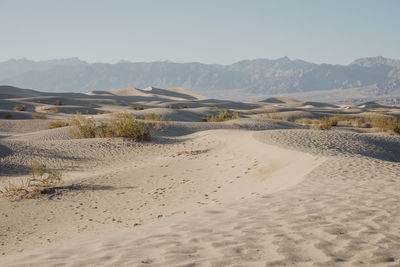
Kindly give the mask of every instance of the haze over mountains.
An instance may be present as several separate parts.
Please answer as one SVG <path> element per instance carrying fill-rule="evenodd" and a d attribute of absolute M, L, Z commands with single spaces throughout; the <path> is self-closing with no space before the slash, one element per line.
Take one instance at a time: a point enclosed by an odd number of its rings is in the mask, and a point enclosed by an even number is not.
<path fill-rule="evenodd" d="M 91 64 L 76 58 L 41 61 L 34 61 L 26 59 L 10 60 L 0 63 L 0 84 L 51 92 L 85 92 L 130 87 L 143 88 L 149 86 L 165 88 L 181 87 L 199 93 L 214 97 L 221 96 L 228 98 L 271 95 L 290 94 L 301 97 L 303 95 L 310 99 L 339 102 L 341 93 L 346 98 L 369 100 L 388 98 L 395 104 L 399 101 L 400 91 L 400 60 L 390 59 L 382 57 L 374 57 L 358 59 L 348 65 L 315 64 L 300 60 L 291 60 L 286 57 L 273 60 L 265 59 L 245 60 L 229 65 L 192 63 L 154 62 L 147 63 L 122 61 L 116 64 L 102 63 L 95 63 Z"/>

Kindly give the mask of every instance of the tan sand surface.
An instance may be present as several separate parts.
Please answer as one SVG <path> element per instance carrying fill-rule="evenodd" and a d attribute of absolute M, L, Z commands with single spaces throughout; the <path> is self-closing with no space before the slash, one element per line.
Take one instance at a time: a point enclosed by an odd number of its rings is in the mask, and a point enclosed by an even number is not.
<path fill-rule="evenodd" d="M 0 112 L 7 111 L 17 114 L 10 120 L 0 119 L 0 188 L 9 181 L 16 182 L 29 176 L 32 161 L 37 160 L 46 164 L 49 169 L 63 171 L 64 184 L 51 193 L 35 199 L 24 199 L 12 202 L 0 197 L 0 266 L 400 266 L 400 138 L 376 133 L 371 129 L 340 125 L 329 131 L 310 130 L 307 126 L 285 121 L 268 119 L 260 115 L 268 109 L 288 118 L 317 117 L 335 114 L 397 113 L 397 108 L 369 106 L 364 108 L 326 105 L 322 103 L 304 102 L 282 97 L 271 98 L 259 103 L 244 103 L 206 99 L 181 89 L 151 89 L 124 89 L 86 94 L 49 94 L 19 90 L 13 95 L 11 89 L 0 88 Z M 102 110 L 129 112 L 140 116 L 150 113 L 164 115 L 170 120 L 163 130 L 152 129 L 152 140 L 148 142 L 132 142 L 119 138 L 72 139 L 68 127 L 44 130 L 49 121 L 64 120 L 79 110 L 88 110 L 84 115 L 98 119 L 109 118 L 110 113 L 96 114 Z M 216 113 L 221 108 L 239 109 L 242 119 L 221 122 L 202 122 L 202 116 Z M 31 114 L 45 111 L 44 107 L 53 107 L 56 99 L 63 99 L 58 113 L 50 114 L 43 120 L 32 120 Z M 26 103 L 28 111 L 16 112 L 11 110 L 15 103 Z M 143 105 L 145 110 L 131 110 L 128 105 Z"/>

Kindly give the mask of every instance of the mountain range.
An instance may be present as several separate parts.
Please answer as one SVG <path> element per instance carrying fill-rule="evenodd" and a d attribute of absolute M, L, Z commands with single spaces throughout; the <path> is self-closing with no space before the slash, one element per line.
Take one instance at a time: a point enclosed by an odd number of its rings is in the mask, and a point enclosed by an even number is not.
<path fill-rule="evenodd" d="M 361 58 L 347 65 L 316 64 L 300 60 L 291 60 L 285 57 L 274 60 L 266 59 L 245 60 L 229 65 L 190 63 L 175 63 L 166 61 L 149 63 L 122 61 L 114 64 L 104 63 L 88 63 L 77 58 L 51 60 L 45 61 L 34 61 L 27 59 L 12 59 L 0 63 L 0 85 L 9 85 L 43 91 L 56 92 L 85 92 L 130 87 L 143 88 L 151 85 L 156 87 L 167 88 L 181 87 L 199 93 L 210 95 L 216 94 L 229 95 L 229 91 L 252 95 L 294 94 L 360 88 L 360 90 L 367 90 L 369 95 L 379 96 L 389 95 L 400 90 L 400 60 L 378 57 Z"/>

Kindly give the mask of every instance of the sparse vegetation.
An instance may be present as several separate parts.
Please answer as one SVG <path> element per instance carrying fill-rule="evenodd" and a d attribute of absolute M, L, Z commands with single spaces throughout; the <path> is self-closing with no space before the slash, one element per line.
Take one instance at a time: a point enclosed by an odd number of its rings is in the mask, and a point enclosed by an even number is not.
<path fill-rule="evenodd" d="M 32 114 L 32 118 L 35 119 L 46 119 L 46 114 L 38 113 L 34 113 L 36 114 Z"/>
<path fill-rule="evenodd" d="M 81 115 L 78 115 L 70 119 L 70 125 L 73 126 L 70 131 L 71 136 L 75 138 L 84 138 L 121 137 L 128 138 L 133 141 L 139 141 L 150 140 L 150 131 L 148 127 L 145 123 L 138 121 L 134 115 L 126 113 L 117 113 L 113 115 L 112 120 L 108 122 L 101 121 L 97 122 L 92 118 L 86 118 Z"/>
<path fill-rule="evenodd" d="M 332 127 L 337 125 L 337 120 L 333 118 L 327 117 L 324 118 L 316 120 L 313 121 L 313 127 L 311 128 L 318 130 L 330 130 Z"/>
<path fill-rule="evenodd" d="M 3 118 L 6 119 L 11 119 L 12 118 L 12 114 L 8 112 L 7 112 L 3 114 Z"/>
<path fill-rule="evenodd" d="M 55 105 L 59 106 L 63 105 L 62 101 L 60 100 L 56 100 L 55 103 Z"/>
<path fill-rule="evenodd" d="M 170 109 L 184 109 L 189 108 L 185 105 L 181 106 L 172 105 L 172 104 L 167 107 Z"/>
<path fill-rule="evenodd" d="M 291 118 L 287 116 L 283 116 L 278 112 L 266 112 L 260 115 L 262 118 L 266 118 L 270 119 L 286 121 L 287 122 L 292 120 Z"/>
<path fill-rule="evenodd" d="M 17 184 L 9 182 L 0 192 L 3 196 L 7 198 L 11 201 L 19 200 L 25 198 L 29 199 L 38 197 L 43 194 L 49 191 L 49 189 L 59 186 L 63 184 L 62 173 L 58 171 L 48 171 L 45 165 L 40 163 L 37 161 L 33 161 L 31 173 L 29 178 L 25 180 L 22 180 L 20 184 Z"/>
<path fill-rule="evenodd" d="M 158 115 L 154 113 L 149 113 L 144 116 L 144 120 L 146 121 L 148 125 L 152 126 L 154 129 L 159 130 L 163 130 L 168 124 L 165 116 Z"/>
<path fill-rule="evenodd" d="M 143 110 L 144 109 L 143 106 L 139 105 L 130 105 L 129 108 L 136 110 Z"/>
<path fill-rule="evenodd" d="M 350 122 L 353 127 L 361 128 L 365 128 L 369 126 L 369 122 L 366 118 L 362 117 L 358 117 L 350 119 Z"/>
<path fill-rule="evenodd" d="M 65 127 L 71 125 L 68 122 L 64 121 L 52 121 L 54 122 L 50 122 L 46 128 L 47 129 L 51 129 Z"/>
<path fill-rule="evenodd" d="M 25 111 L 27 110 L 27 106 L 23 104 L 17 104 L 19 105 L 15 105 L 13 109 L 15 110 L 13 111 Z"/>
<path fill-rule="evenodd" d="M 77 138 L 87 138 L 104 137 L 103 132 L 103 127 L 98 127 L 96 121 L 92 118 L 86 118 L 79 114 L 71 118 L 69 124 L 74 127 L 72 127 L 69 132 L 72 137 Z"/>
<path fill-rule="evenodd" d="M 376 117 L 372 117 L 371 121 L 372 127 L 376 128 L 378 131 L 383 132 L 394 134 L 400 134 L 400 121 L 397 117 L 389 116 L 374 116 Z"/>
<path fill-rule="evenodd" d="M 300 124 L 309 125 L 313 123 L 312 119 L 306 118 L 299 118 L 301 119 L 297 119 L 295 122 L 295 123 Z"/>
<path fill-rule="evenodd" d="M 99 115 L 103 114 L 112 113 L 111 111 L 105 110 L 100 110 L 96 113 Z"/>
<path fill-rule="evenodd" d="M 220 110 L 218 114 L 205 117 L 204 119 L 203 117 L 203 121 L 212 122 L 221 122 L 229 120 L 238 119 L 241 117 L 237 111 L 231 112 L 226 109 L 223 110 Z"/>

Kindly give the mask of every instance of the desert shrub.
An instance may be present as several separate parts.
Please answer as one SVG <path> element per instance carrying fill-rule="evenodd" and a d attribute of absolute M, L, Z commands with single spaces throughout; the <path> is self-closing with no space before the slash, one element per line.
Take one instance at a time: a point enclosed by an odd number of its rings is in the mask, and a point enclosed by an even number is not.
<path fill-rule="evenodd" d="M 368 125 L 368 123 L 366 119 L 362 117 L 358 117 L 356 118 L 352 118 L 350 121 L 350 122 L 353 127 L 362 128 L 367 127 Z"/>
<path fill-rule="evenodd" d="M 97 113 L 98 115 L 112 113 L 111 111 L 105 110 L 99 110 Z"/>
<path fill-rule="evenodd" d="M 330 130 L 332 127 L 337 125 L 337 121 L 328 117 L 326 117 L 321 119 L 315 120 L 313 122 L 313 129 L 320 130 Z"/>
<path fill-rule="evenodd" d="M 55 103 L 55 105 L 59 106 L 63 105 L 62 101 L 60 100 L 56 100 Z"/>
<path fill-rule="evenodd" d="M 143 106 L 139 105 L 130 105 L 129 108 L 136 110 L 143 110 L 144 109 Z"/>
<path fill-rule="evenodd" d="M 96 121 L 92 118 L 86 118 L 81 115 L 75 115 L 77 116 L 71 117 L 69 123 L 72 127 L 70 130 L 70 135 L 75 138 L 88 138 L 103 137 L 102 134 L 102 129 L 101 127 L 97 127 L 97 125 Z"/>
<path fill-rule="evenodd" d="M 372 117 L 371 121 L 372 127 L 376 128 L 378 131 L 392 133 L 396 134 L 400 134 L 400 121 L 398 118 L 391 116 L 374 116 L 376 117 Z"/>
<path fill-rule="evenodd" d="M 32 114 L 32 118 L 35 119 L 46 119 L 46 114 L 36 113 L 34 114 Z"/>
<path fill-rule="evenodd" d="M 150 131 L 148 127 L 145 123 L 138 121 L 134 115 L 126 113 L 117 113 L 113 115 L 111 123 L 111 132 L 113 136 L 119 137 L 123 137 L 128 138 L 134 141 L 142 141 L 150 139 Z"/>
<path fill-rule="evenodd" d="M 163 130 L 167 125 L 168 127 L 168 123 L 165 116 L 154 114 L 156 113 L 149 113 L 144 116 L 144 119 L 147 123 L 149 125 L 155 129 L 156 130 Z"/>
<path fill-rule="evenodd" d="M 71 125 L 68 122 L 64 121 L 52 121 L 54 122 L 50 122 L 46 128 L 47 129 L 52 129 L 56 128 L 65 127 Z"/>
<path fill-rule="evenodd" d="M 203 117 L 203 121 L 214 122 L 221 122 L 229 120 L 238 119 L 241 117 L 237 111 L 231 112 L 226 109 L 223 110 L 220 110 L 218 114 L 205 117 L 204 119 Z"/>
<path fill-rule="evenodd" d="M 266 112 L 262 114 L 261 113 L 260 117 L 265 118 L 277 120 L 287 121 L 291 121 L 292 119 L 287 116 L 283 116 L 278 112 Z"/>
<path fill-rule="evenodd" d="M 150 131 L 148 127 L 145 123 L 138 121 L 134 115 L 126 113 L 117 113 L 113 115 L 111 121 L 101 121 L 97 122 L 92 118 L 86 118 L 81 115 L 77 115 L 70 119 L 70 125 L 73 126 L 70 130 L 70 134 L 75 138 L 84 138 L 121 137 L 128 138 L 134 141 L 139 141 L 150 140 Z"/>
<path fill-rule="evenodd" d="M 295 123 L 300 124 L 306 124 L 308 125 L 313 123 L 313 121 L 311 119 L 307 118 L 299 118 L 301 119 L 297 119 L 295 122 Z"/>
<path fill-rule="evenodd" d="M 6 119 L 11 119 L 12 118 L 12 114 L 8 112 L 7 112 L 3 114 L 3 118 Z"/>
<path fill-rule="evenodd" d="M 17 104 L 19 105 L 15 105 L 13 109 L 16 111 L 25 111 L 27 110 L 27 106 L 23 104 Z"/>
<path fill-rule="evenodd" d="M 170 109 L 184 109 L 189 108 L 185 105 L 181 106 L 176 106 L 171 104 L 167 107 Z"/>
<path fill-rule="evenodd" d="M 48 171 L 45 165 L 40 163 L 37 161 L 33 161 L 31 173 L 29 178 L 25 180 L 22 180 L 20 184 L 17 184 L 9 182 L 1 191 L 0 189 L 0 194 L 7 198 L 11 201 L 13 201 L 25 198 L 33 198 L 38 197 L 46 192 L 50 189 L 59 186 L 63 184 L 62 173 L 57 171 Z"/>

